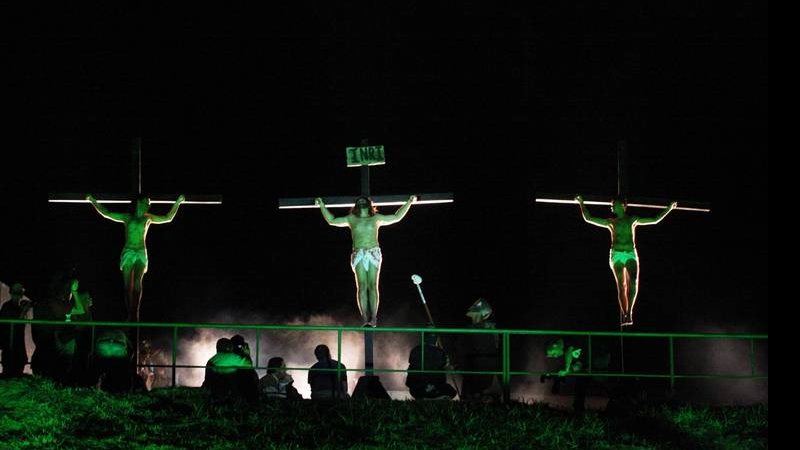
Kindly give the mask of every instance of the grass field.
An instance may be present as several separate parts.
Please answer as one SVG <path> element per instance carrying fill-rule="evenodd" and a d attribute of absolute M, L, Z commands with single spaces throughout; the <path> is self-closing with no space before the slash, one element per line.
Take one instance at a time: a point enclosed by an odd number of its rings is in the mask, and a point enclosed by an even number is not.
<path fill-rule="evenodd" d="M 62 388 L 37 377 L 0 381 L 0 448 L 5 449 L 245 449 L 332 449 L 345 448 L 368 449 L 668 449 L 768 449 L 768 405 L 716 408 L 682 405 L 643 406 L 626 414 L 614 415 L 591 411 L 581 418 L 538 404 L 474 404 L 458 402 L 424 401 L 349 400 L 333 404 L 315 404 L 308 400 L 293 402 L 265 399 L 255 404 L 211 405 L 203 390 L 196 388 L 157 389 L 150 393 L 110 394 L 94 389 Z"/>

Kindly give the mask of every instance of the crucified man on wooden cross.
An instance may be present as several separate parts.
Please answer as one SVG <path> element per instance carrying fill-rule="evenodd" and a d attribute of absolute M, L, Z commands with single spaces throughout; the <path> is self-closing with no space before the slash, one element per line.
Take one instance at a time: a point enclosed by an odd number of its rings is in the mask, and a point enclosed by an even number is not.
<path fill-rule="evenodd" d="M 125 243 L 120 258 L 120 268 L 122 272 L 128 321 L 138 321 L 139 315 L 139 308 L 142 296 L 142 281 L 148 267 L 148 258 L 146 246 L 146 237 L 150 225 L 168 223 L 172 221 L 181 205 L 185 200 L 184 195 L 180 195 L 166 215 L 156 215 L 149 212 L 150 200 L 147 196 L 139 196 L 133 204 L 132 210 L 126 213 L 112 212 L 99 202 L 91 195 L 87 195 L 86 200 L 90 202 L 102 217 L 125 225 Z"/>
<path fill-rule="evenodd" d="M 379 302 L 379 279 L 382 255 L 378 239 L 378 231 L 380 227 L 397 223 L 403 219 L 412 205 L 418 198 L 412 194 L 405 203 L 393 214 L 388 215 L 380 214 L 370 198 L 366 196 L 358 197 L 348 215 L 340 217 L 336 217 L 330 212 L 321 198 L 315 198 L 315 204 L 319 207 L 324 218 L 328 224 L 337 227 L 350 227 L 353 246 L 350 261 L 351 268 L 355 277 L 357 292 L 357 305 L 365 326 L 376 327 Z"/>
<path fill-rule="evenodd" d="M 582 217 L 587 223 L 608 229 L 611 235 L 611 246 L 609 258 L 609 265 L 615 278 L 621 315 L 620 326 L 628 326 L 633 324 L 633 309 L 638 292 L 639 270 L 639 259 L 635 243 L 635 230 L 637 226 L 657 224 L 667 216 L 671 211 L 677 207 L 677 202 L 672 202 L 656 216 L 652 218 L 644 218 L 626 214 L 626 202 L 619 199 L 613 200 L 611 209 L 615 216 L 607 219 L 599 218 L 590 215 L 584 203 L 582 196 L 578 195 L 574 199 L 580 206 Z"/>

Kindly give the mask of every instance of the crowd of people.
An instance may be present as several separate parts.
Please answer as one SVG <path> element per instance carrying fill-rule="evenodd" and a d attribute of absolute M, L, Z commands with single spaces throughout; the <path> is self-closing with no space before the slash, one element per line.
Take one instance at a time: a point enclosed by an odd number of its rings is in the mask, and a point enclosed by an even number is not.
<path fill-rule="evenodd" d="M 29 362 L 25 339 L 25 324 L 11 324 L 0 327 L 0 361 L 3 377 L 20 377 L 28 364 L 33 374 L 50 378 L 63 385 L 83 387 L 94 386 L 109 391 L 151 390 L 154 386 L 157 365 L 153 356 L 157 351 L 148 340 L 142 340 L 137 361 L 134 327 L 123 329 L 98 327 L 93 331 L 81 322 L 91 322 L 93 301 L 91 294 L 81 288 L 79 279 L 59 273 L 52 281 L 45 300 L 34 302 L 27 298 L 23 284 L 15 283 L 9 287 L 10 299 L 0 306 L 0 318 L 9 319 L 31 318 L 64 322 L 64 325 L 36 325 L 31 329 L 35 348 Z M 464 335 L 457 349 L 455 365 L 434 328 L 410 351 L 405 384 L 413 399 L 455 399 L 484 402 L 501 401 L 503 392 L 499 378 L 494 374 L 462 374 L 460 385 L 449 372 L 455 370 L 492 372 L 501 370 L 501 343 L 498 335 L 486 333 Z M 259 398 L 302 399 L 282 355 L 268 359 L 265 375 L 259 377 L 251 355 L 250 346 L 240 334 L 216 341 L 216 353 L 206 363 L 203 387 L 216 402 L 234 399 L 254 400 Z M 348 371 L 344 364 L 332 358 L 328 346 L 321 344 L 312 350 L 318 362 L 306 369 L 311 400 L 348 399 Z M 561 385 L 575 384 L 575 411 L 582 411 L 585 394 L 585 378 L 575 375 L 583 370 L 581 349 L 557 340 L 545 348 L 546 357 L 559 360 L 558 367 L 543 376 L 542 381 L 553 380 L 553 392 L 558 393 Z M 481 297 L 466 312 L 474 329 L 494 329 L 497 325 L 489 319 L 494 312 L 488 302 Z"/>

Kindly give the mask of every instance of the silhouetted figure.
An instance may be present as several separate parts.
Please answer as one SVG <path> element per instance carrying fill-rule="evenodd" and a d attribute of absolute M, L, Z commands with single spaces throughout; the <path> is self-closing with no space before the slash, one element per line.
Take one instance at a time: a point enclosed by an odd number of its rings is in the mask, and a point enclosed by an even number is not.
<path fill-rule="evenodd" d="M 245 358 L 249 361 L 251 366 L 253 365 L 252 360 L 251 351 L 249 345 L 242 336 L 237 334 L 231 338 L 231 342 L 233 350 L 232 351 L 243 358 Z"/>
<path fill-rule="evenodd" d="M 26 324 L 11 324 L 0 327 L 0 351 L 2 351 L 2 377 L 19 377 L 23 375 L 24 368 L 28 361 L 25 339 L 25 330 Z M 22 284 L 14 283 L 10 289 L 11 298 L 0 307 L 0 318 L 7 319 L 26 319 L 32 303 L 23 297 L 25 290 Z"/>
<path fill-rule="evenodd" d="M 91 328 L 86 326 L 64 326 L 57 330 L 55 339 L 58 358 L 58 364 L 63 374 L 62 382 L 69 385 L 88 386 L 94 385 L 96 381 L 90 372 L 90 356 L 92 352 L 92 345 Z M 92 312 L 93 300 L 89 292 L 79 290 L 79 279 L 73 278 L 70 282 L 70 300 L 68 304 L 71 308 L 65 315 L 65 322 L 79 323 L 92 321 Z"/>
<path fill-rule="evenodd" d="M 64 331 L 63 326 L 53 325 L 34 325 L 31 329 L 35 349 L 31 359 L 31 368 L 34 374 L 50 378 L 60 382 L 64 381 L 66 377 L 66 369 L 62 364 L 60 357 L 64 350 L 59 334 Z M 33 306 L 33 318 L 39 320 L 45 320 L 66 322 L 67 314 L 72 310 L 71 299 L 71 275 L 67 270 L 55 274 L 51 280 L 46 295 L 43 300 L 35 302 Z"/>
<path fill-rule="evenodd" d="M 286 366 L 282 357 L 273 357 L 268 362 L 268 367 L 266 375 L 259 380 L 259 390 L 268 397 L 272 398 L 293 399 L 301 399 L 302 397 L 293 386 L 294 379 L 286 371 Z"/>
<path fill-rule="evenodd" d="M 461 340 L 461 366 L 463 370 L 474 371 L 501 371 L 502 365 L 499 334 L 466 334 Z M 463 401 L 499 401 L 502 397 L 502 387 L 497 375 L 464 374 L 460 396 Z M 488 320 L 493 312 L 491 305 L 484 298 L 480 298 L 471 305 L 466 314 L 471 320 L 470 327 L 476 329 L 496 329 L 496 323 Z"/>
<path fill-rule="evenodd" d="M 330 399 L 349 398 L 346 370 L 345 366 L 332 358 L 329 349 L 326 345 L 320 344 L 315 348 L 314 353 L 318 361 L 310 369 L 308 375 L 308 382 L 311 388 L 311 398 L 315 400 L 322 399 Z M 336 369 L 341 369 L 341 372 L 337 373 Z"/>
<path fill-rule="evenodd" d="M 98 378 L 98 387 L 108 392 L 125 392 L 133 390 L 144 389 L 144 383 L 137 373 L 134 361 L 132 344 L 123 330 L 113 329 L 98 330 L 92 361 Z"/>
<path fill-rule="evenodd" d="M 546 357 L 564 362 L 559 370 L 555 372 L 551 372 L 541 375 L 540 382 L 550 379 L 554 380 L 551 390 L 552 394 L 560 394 L 561 385 L 568 383 L 574 384 L 574 392 L 573 409 L 576 414 L 582 414 L 585 409 L 585 401 L 588 378 L 583 376 L 570 376 L 575 374 L 584 372 L 583 358 L 582 349 L 576 346 L 565 346 L 564 340 L 560 338 L 547 344 L 546 349 Z"/>
<path fill-rule="evenodd" d="M 409 372 L 406 379 L 406 385 L 409 389 L 411 395 L 416 399 L 453 399 L 456 394 L 455 388 L 447 383 L 446 373 Z M 446 353 L 441 348 L 436 346 L 437 338 L 434 333 L 426 333 L 425 337 L 424 350 L 424 366 L 423 362 L 423 344 L 418 345 L 413 348 L 409 357 L 409 370 L 450 370 L 451 367 Z"/>
<path fill-rule="evenodd" d="M 206 367 L 205 379 L 202 386 L 210 392 L 214 401 L 242 400 L 253 401 L 257 400 L 257 385 L 258 377 L 249 359 L 235 352 L 232 340 L 225 338 L 220 338 L 217 342 L 216 347 L 217 353 L 207 362 Z"/>

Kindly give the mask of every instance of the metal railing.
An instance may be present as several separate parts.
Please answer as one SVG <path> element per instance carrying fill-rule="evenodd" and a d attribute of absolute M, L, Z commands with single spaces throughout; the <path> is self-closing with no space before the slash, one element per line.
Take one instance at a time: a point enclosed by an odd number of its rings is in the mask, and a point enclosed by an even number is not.
<path fill-rule="evenodd" d="M 672 388 L 677 379 L 768 379 L 768 373 L 758 373 L 756 367 L 756 342 L 767 342 L 768 334 L 716 333 L 659 333 L 541 330 L 394 327 L 369 328 L 325 325 L 277 325 L 255 324 L 115 322 L 102 321 L 86 322 L 75 321 L 71 322 L 39 320 L 11 319 L 0 319 L 0 328 L 5 324 L 28 324 L 32 325 L 90 327 L 92 334 L 92 348 L 94 348 L 96 328 L 137 329 L 145 328 L 172 329 L 171 348 L 171 363 L 167 365 L 146 365 L 152 367 L 171 367 L 172 387 L 177 385 L 176 369 L 181 368 L 203 369 L 207 366 L 177 364 L 178 329 L 205 329 L 254 330 L 256 334 L 256 345 L 254 369 L 268 369 L 259 365 L 260 341 L 262 331 L 328 331 L 337 333 L 337 360 L 341 362 L 342 354 L 342 336 L 344 332 L 363 333 L 412 333 L 420 335 L 420 342 L 425 343 L 425 334 L 434 333 L 438 335 L 479 334 L 500 335 L 502 341 L 501 350 L 502 364 L 500 370 L 492 371 L 460 370 L 433 370 L 424 368 L 424 344 L 422 348 L 422 366 L 419 370 L 384 368 L 319 369 L 322 371 L 335 371 L 340 378 L 342 372 L 371 372 L 437 373 L 475 375 L 500 375 L 505 397 L 509 397 L 511 376 L 530 376 L 541 375 L 546 371 L 511 371 L 511 336 L 587 337 L 587 351 L 588 368 L 585 372 L 571 373 L 569 376 L 658 378 L 669 379 Z M 592 366 L 592 337 L 613 337 L 659 339 L 667 339 L 668 346 L 669 373 L 643 373 L 595 371 Z M 674 343 L 676 339 L 696 339 L 700 340 L 723 339 L 746 340 L 750 342 L 749 358 L 750 362 L 750 373 L 735 373 L 681 374 L 676 372 Z M 10 344 L 14 338 L 13 327 L 9 325 Z M 310 370 L 306 368 L 286 367 L 287 370 Z"/>

